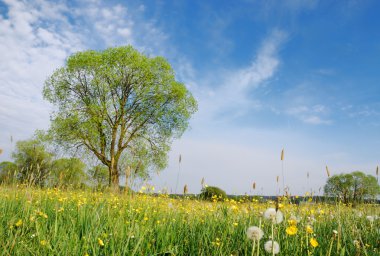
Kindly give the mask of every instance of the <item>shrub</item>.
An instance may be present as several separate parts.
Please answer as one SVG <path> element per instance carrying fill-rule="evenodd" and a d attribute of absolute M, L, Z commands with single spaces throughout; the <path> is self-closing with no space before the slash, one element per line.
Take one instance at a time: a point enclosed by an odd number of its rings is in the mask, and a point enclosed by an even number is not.
<path fill-rule="evenodd" d="M 226 198 L 227 198 L 226 192 L 218 187 L 208 186 L 202 189 L 200 196 L 201 199 L 208 200 L 222 200 Z"/>

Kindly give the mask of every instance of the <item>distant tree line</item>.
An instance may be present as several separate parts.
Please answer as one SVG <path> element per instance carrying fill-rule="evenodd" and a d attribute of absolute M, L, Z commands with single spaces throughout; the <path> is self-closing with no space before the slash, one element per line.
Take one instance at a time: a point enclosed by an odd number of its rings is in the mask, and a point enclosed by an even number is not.
<path fill-rule="evenodd" d="M 32 139 L 17 142 L 15 150 L 11 155 L 12 161 L 5 161 L 0 163 L 0 184 L 25 184 L 31 186 L 50 187 L 73 188 L 78 188 L 87 186 L 100 187 L 104 186 L 108 184 L 108 170 L 104 165 L 99 165 L 88 167 L 81 159 L 74 157 L 69 157 L 59 158 L 53 153 L 48 151 L 44 141 L 37 136 Z"/>

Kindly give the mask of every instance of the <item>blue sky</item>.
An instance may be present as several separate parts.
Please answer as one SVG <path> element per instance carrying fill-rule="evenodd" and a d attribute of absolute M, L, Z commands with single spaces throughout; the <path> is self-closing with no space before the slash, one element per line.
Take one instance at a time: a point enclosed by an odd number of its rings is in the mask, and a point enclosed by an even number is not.
<path fill-rule="evenodd" d="M 188 184 L 190 193 L 198 193 L 201 187 L 200 182 L 204 176 L 207 184 L 219 186 L 233 194 L 252 193 L 275 194 L 283 184 L 276 185 L 276 176 L 281 175 L 280 151 L 285 148 L 284 174 L 286 184 L 294 194 L 302 194 L 308 190 L 319 191 L 326 181 L 325 166 L 328 165 L 332 174 L 361 170 L 374 176 L 376 167 L 380 162 L 380 82 L 378 69 L 380 65 L 380 1 L 318 1 L 314 0 L 254 1 L 59 1 L 32 0 L 28 1 L 0 0 L 0 115 L 0 148 L 4 149 L 0 161 L 9 159 L 13 147 L 10 136 L 17 140 L 30 138 L 35 130 L 49 127 L 50 105 L 43 101 L 41 93 L 44 81 L 55 69 L 63 65 L 67 57 L 74 52 L 89 49 L 97 49 L 130 44 L 150 56 L 161 55 L 168 59 L 176 72 L 177 79 L 184 82 L 198 100 L 199 110 L 192 119 L 190 128 L 181 139 L 174 142 L 170 156 L 168 168 L 158 175 L 154 174 L 150 182 L 160 189 L 164 187 L 174 191 L 178 170 L 178 155 L 183 154 L 178 188 Z M 253 181 L 258 185 L 256 191 L 251 191 Z"/>

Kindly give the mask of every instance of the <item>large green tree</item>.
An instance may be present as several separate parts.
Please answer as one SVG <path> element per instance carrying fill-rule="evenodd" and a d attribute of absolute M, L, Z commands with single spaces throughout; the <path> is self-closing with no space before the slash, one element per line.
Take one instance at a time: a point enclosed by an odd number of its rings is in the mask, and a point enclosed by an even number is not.
<path fill-rule="evenodd" d="M 355 202 L 359 202 L 364 200 L 362 199 L 368 199 L 375 198 L 380 192 L 380 187 L 375 177 L 371 175 L 367 175 L 359 171 L 355 171 L 355 172 L 343 174 L 335 175 L 329 178 L 324 188 L 325 195 L 334 197 L 338 197 L 342 199 L 344 203 Z"/>
<path fill-rule="evenodd" d="M 68 58 L 65 66 L 57 70 L 47 80 L 44 87 L 44 98 L 53 104 L 56 108 L 52 115 L 50 133 L 55 141 L 67 148 L 84 149 L 90 152 L 99 159 L 101 163 L 108 167 L 110 185 L 119 186 L 120 161 L 124 154 L 127 158 L 149 146 L 149 164 L 163 169 L 162 157 L 167 155 L 173 138 L 178 138 L 187 129 L 189 117 L 197 110 L 196 100 L 181 82 L 176 81 L 174 72 L 169 63 L 163 57 L 149 57 L 136 51 L 132 46 L 105 49 L 104 51 L 88 51 L 76 53 Z"/>

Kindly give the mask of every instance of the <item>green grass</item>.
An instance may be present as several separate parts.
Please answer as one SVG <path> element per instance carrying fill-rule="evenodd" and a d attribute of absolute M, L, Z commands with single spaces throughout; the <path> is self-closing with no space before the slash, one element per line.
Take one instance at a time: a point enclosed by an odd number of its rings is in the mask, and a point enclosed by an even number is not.
<path fill-rule="evenodd" d="M 16 187 L 0 187 L 0 255 L 252 255 L 252 241 L 248 240 L 246 234 L 247 228 L 252 225 L 261 226 L 265 234 L 259 243 L 260 255 L 272 255 L 264 251 L 264 244 L 271 235 L 272 223 L 264 218 L 262 214 L 268 207 L 274 207 L 273 202 L 263 203 L 234 201 L 220 202 L 209 202 L 185 199 L 174 199 L 163 196 L 155 197 L 148 195 L 131 195 L 77 191 L 46 190 Z M 328 255 L 331 247 L 331 255 L 380 255 L 380 220 L 368 221 L 367 216 L 376 216 L 380 214 L 379 206 L 365 205 L 353 209 L 343 205 L 306 204 L 301 206 L 284 204 L 281 210 L 284 214 L 284 221 L 274 225 L 274 237 L 281 247 L 279 255 Z M 297 234 L 291 236 L 286 233 L 286 229 L 289 225 L 288 220 L 292 214 L 300 217 Z M 311 236 L 315 238 L 319 244 L 315 249 L 310 243 Z M 306 230 L 306 225 L 311 225 L 313 232 L 309 234 Z M 338 235 L 334 235 L 333 230 L 338 231 Z"/>

